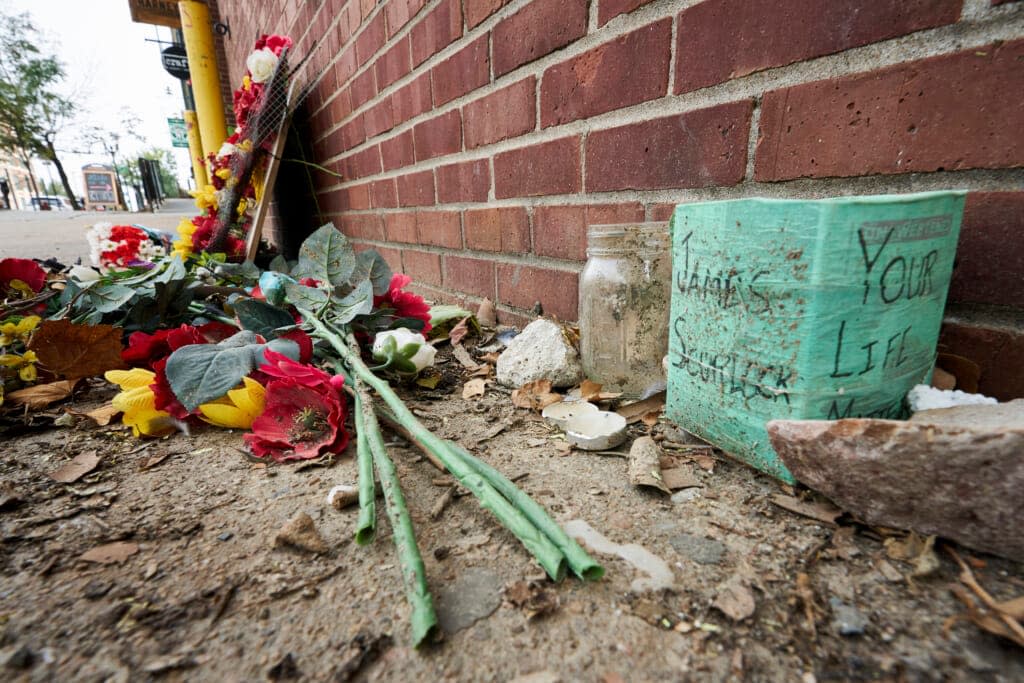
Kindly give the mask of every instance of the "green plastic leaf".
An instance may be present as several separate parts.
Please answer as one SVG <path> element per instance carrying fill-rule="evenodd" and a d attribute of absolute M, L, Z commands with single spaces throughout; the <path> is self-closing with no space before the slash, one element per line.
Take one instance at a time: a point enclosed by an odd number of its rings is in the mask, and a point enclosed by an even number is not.
<path fill-rule="evenodd" d="M 308 237 L 300 248 L 298 263 L 291 274 L 296 280 L 307 277 L 336 286 L 349 281 L 356 265 L 356 257 L 351 245 L 346 237 L 334 227 L 333 223 L 327 223 Z"/>
<path fill-rule="evenodd" d="M 277 328 L 294 326 L 295 322 L 291 315 L 285 310 L 265 302 L 254 299 L 242 299 L 233 304 L 233 309 L 243 329 L 253 331 L 267 339 L 275 338 Z"/>
<path fill-rule="evenodd" d="M 254 282 L 259 279 L 262 270 L 251 261 L 246 261 L 241 263 L 226 263 L 218 265 L 214 270 L 215 274 L 223 277 L 246 282 Z"/>
<path fill-rule="evenodd" d="M 373 292 L 372 285 L 369 280 L 362 280 L 349 294 L 342 298 L 331 297 L 331 302 L 328 317 L 333 325 L 344 325 L 350 322 L 359 315 L 370 313 L 373 306 Z"/>
<path fill-rule="evenodd" d="M 89 308 L 101 313 L 107 313 L 115 311 L 127 304 L 136 295 L 136 290 L 132 287 L 119 284 L 109 284 L 90 288 L 80 297 L 78 306 L 80 309 Z"/>
<path fill-rule="evenodd" d="M 292 282 L 285 282 L 284 286 L 285 298 L 287 302 L 304 309 L 312 311 L 316 311 L 327 303 L 328 299 L 328 293 L 321 289 L 307 286 Z"/>
<path fill-rule="evenodd" d="M 453 322 L 453 324 L 464 318 L 474 314 L 457 305 L 443 304 L 430 307 L 430 323 L 432 327 L 440 326 L 448 322 Z"/>
<path fill-rule="evenodd" d="M 168 283 L 172 281 L 185 279 L 188 274 L 186 269 L 180 257 L 176 256 L 168 261 L 168 265 L 152 278 L 154 282 Z"/>
<path fill-rule="evenodd" d="M 191 412 L 204 403 L 220 398 L 237 385 L 263 361 L 263 350 L 268 347 L 297 359 L 299 346 L 290 340 L 279 339 L 269 344 L 259 344 L 255 332 L 244 330 L 217 344 L 196 344 L 182 347 L 171 353 L 166 365 L 166 374 L 172 390 L 181 403 Z"/>
<path fill-rule="evenodd" d="M 375 249 L 368 249 L 357 253 L 356 258 L 356 268 L 349 281 L 354 283 L 368 278 L 373 285 L 373 295 L 380 296 L 386 294 L 389 289 L 392 273 L 391 268 L 380 254 Z"/>

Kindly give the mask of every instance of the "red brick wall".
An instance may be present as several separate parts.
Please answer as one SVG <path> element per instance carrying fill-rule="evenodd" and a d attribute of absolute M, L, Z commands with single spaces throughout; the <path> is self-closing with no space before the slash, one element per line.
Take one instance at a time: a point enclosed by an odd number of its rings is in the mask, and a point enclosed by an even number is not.
<path fill-rule="evenodd" d="M 952 301 L 1024 307 L 1024 4 L 994 0 L 331 0 L 219 0 L 220 15 L 232 27 L 226 46 L 233 82 L 239 81 L 250 46 L 260 32 L 289 33 L 297 42 L 297 55 L 311 53 L 310 70 L 327 72 L 310 97 L 311 124 L 318 161 L 343 176 L 317 175 L 320 211 L 363 247 L 375 247 L 435 299 L 474 302 L 484 295 L 497 301 L 502 319 L 519 323 L 538 300 L 546 312 L 574 320 L 587 225 L 604 222 L 666 219 L 676 203 L 760 195 L 806 197 L 961 188 L 970 190 Z"/>

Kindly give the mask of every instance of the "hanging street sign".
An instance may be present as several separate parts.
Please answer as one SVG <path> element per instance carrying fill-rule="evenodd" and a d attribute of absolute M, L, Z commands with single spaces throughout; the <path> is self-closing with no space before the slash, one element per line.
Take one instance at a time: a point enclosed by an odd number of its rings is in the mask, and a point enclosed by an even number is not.
<path fill-rule="evenodd" d="M 165 70 L 171 75 L 181 80 L 185 80 L 189 79 L 189 71 L 187 55 L 184 46 L 178 45 L 172 45 L 162 50 L 161 55 L 162 63 Z"/>
<path fill-rule="evenodd" d="M 167 120 L 169 125 L 172 143 L 173 147 L 189 148 L 186 123 L 184 119 L 178 118 L 168 118 Z"/>

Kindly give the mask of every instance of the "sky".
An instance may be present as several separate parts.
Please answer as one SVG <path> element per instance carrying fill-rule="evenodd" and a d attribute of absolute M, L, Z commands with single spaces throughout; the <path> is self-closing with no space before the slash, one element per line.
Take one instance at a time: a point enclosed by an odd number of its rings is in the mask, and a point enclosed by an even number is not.
<path fill-rule="evenodd" d="M 146 39 L 171 40 L 170 28 L 132 23 L 127 0 L 0 0 L 0 7 L 6 12 L 28 12 L 34 24 L 50 43 L 41 49 L 62 61 L 66 72 L 65 82 L 56 90 L 65 95 L 73 95 L 80 108 L 72 127 L 58 135 L 58 150 L 85 151 L 71 128 L 96 123 L 109 129 L 117 127 L 126 110 L 140 119 L 136 132 L 144 139 L 138 141 L 122 135 L 122 156 L 133 158 L 142 150 L 157 147 L 173 150 L 177 160 L 179 183 L 188 188 L 190 163 L 187 149 L 172 148 L 167 117 L 180 118 L 183 105 L 179 81 L 165 72 L 160 62 L 160 50 L 165 47 Z M 82 193 L 81 166 L 90 163 L 111 163 L 98 146 L 91 154 L 60 154 L 77 196 Z M 41 178 L 49 180 L 48 171 L 38 164 Z"/>

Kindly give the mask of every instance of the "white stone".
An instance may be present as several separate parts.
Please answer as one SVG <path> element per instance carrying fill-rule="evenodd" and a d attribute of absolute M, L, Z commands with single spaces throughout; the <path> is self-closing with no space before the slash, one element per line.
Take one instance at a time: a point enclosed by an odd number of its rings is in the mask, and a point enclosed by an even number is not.
<path fill-rule="evenodd" d="M 516 388 L 537 380 L 550 380 L 553 387 L 569 387 L 577 385 L 583 379 L 583 372 L 577 351 L 566 339 L 559 324 L 545 319 L 538 319 L 531 323 L 518 335 L 512 339 L 497 361 L 497 380 L 504 386 Z"/>

